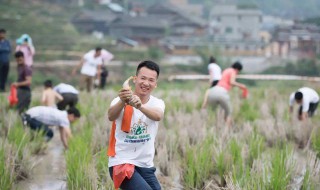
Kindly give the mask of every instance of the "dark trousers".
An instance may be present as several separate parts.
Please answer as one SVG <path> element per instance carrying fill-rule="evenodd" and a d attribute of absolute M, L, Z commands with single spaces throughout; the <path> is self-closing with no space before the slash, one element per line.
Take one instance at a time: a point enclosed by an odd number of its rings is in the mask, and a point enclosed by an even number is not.
<path fill-rule="evenodd" d="M 67 106 L 72 107 L 73 107 L 77 104 L 78 100 L 78 96 L 77 94 L 69 93 L 64 93 L 60 95 L 63 97 L 63 100 L 57 103 L 57 108 L 60 110 L 65 110 Z"/>
<path fill-rule="evenodd" d="M 317 108 L 319 102 L 315 102 L 317 103 L 310 103 L 309 105 L 308 116 L 311 117 L 313 116 L 315 111 Z M 302 104 L 299 109 L 299 116 L 302 115 Z"/>
<path fill-rule="evenodd" d="M 26 89 L 18 88 L 17 90 L 18 102 L 17 107 L 19 114 L 23 112 L 24 110 L 28 109 L 31 101 L 31 91 L 30 89 Z"/>
<path fill-rule="evenodd" d="M 219 80 L 216 80 L 212 81 L 211 87 L 216 86 L 218 84 Z"/>
<path fill-rule="evenodd" d="M 0 91 L 5 91 L 5 87 L 9 71 L 9 63 L 0 63 Z"/>
<path fill-rule="evenodd" d="M 161 190 L 161 187 L 155 175 L 155 173 L 156 169 L 154 167 L 150 168 L 144 168 L 135 166 L 135 170 L 131 178 L 129 179 L 126 178 L 122 183 L 120 187 L 123 190 Z M 112 172 L 113 174 L 113 167 L 109 167 L 109 172 L 111 176 L 111 178 L 113 177 Z"/>
<path fill-rule="evenodd" d="M 28 125 L 32 130 L 39 131 L 43 131 L 43 134 L 45 134 L 47 138 L 47 140 L 50 140 L 54 135 L 53 130 L 48 127 L 48 126 L 41 122 L 33 118 L 32 118 L 27 114 L 24 115 L 24 116 L 26 120 Z"/>

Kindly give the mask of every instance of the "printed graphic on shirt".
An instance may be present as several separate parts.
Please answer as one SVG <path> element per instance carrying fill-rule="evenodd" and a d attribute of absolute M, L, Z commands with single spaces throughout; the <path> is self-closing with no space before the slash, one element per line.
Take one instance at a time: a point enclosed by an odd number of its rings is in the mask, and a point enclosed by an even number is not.
<path fill-rule="evenodd" d="M 134 123 L 130 130 L 130 135 L 126 135 L 124 142 L 129 143 L 142 143 L 147 142 L 152 139 L 151 138 L 150 134 L 147 134 L 147 126 L 148 126 L 145 122 L 141 122 L 141 120 L 139 120 L 138 123 Z"/>

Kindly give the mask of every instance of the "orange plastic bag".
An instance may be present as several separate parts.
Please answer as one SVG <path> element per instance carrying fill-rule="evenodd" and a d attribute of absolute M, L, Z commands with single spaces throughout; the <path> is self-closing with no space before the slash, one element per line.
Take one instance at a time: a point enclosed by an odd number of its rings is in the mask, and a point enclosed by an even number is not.
<path fill-rule="evenodd" d="M 115 189 L 118 189 L 125 178 L 126 178 L 130 179 L 132 176 L 134 172 L 135 166 L 131 164 L 123 164 L 119 165 L 113 166 L 113 178 Z"/>
<path fill-rule="evenodd" d="M 249 93 L 247 88 L 243 88 L 242 91 L 242 96 L 241 97 L 245 99 L 247 98 Z"/>
<path fill-rule="evenodd" d="M 16 105 L 18 103 L 17 90 L 16 86 L 12 85 L 11 84 L 10 90 L 10 94 L 8 98 L 9 102 L 9 104 L 11 107 Z"/>

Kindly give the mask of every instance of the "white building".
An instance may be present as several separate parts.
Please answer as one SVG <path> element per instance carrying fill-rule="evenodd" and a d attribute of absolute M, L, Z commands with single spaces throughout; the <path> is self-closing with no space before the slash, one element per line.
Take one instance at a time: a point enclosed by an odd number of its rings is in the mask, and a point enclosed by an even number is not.
<path fill-rule="evenodd" d="M 237 41 L 239 40 L 244 41 L 260 41 L 259 33 L 262 25 L 262 13 L 259 9 L 253 8 L 242 8 L 235 5 L 215 5 L 210 12 L 210 16 L 209 20 L 210 24 L 209 32 L 214 38 L 218 40 Z"/>

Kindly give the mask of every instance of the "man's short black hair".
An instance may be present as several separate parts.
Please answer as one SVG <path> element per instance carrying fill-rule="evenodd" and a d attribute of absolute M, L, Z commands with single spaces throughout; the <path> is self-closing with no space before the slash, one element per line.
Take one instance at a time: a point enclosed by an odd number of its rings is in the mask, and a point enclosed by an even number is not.
<path fill-rule="evenodd" d="M 300 92 L 298 90 L 295 94 L 295 100 L 302 100 L 303 96 L 304 95 Z"/>
<path fill-rule="evenodd" d="M 51 80 L 47 80 L 44 82 L 44 86 L 48 88 L 51 88 L 52 86 L 52 81 Z"/>
<path fill-rule="evenodd" d="M 155 62 L 148 60 L 144 61 L 142 61 L 138 66 L 136 71 L 136 75 L 138 75 L 139 72 L 142 67 L 145 67 L 151 70 L 153 70 L 157 72 L 157 77 L 158 77 L 160 73 L 160 69 L 158 65 L 158 64 L 155 63 Z"/>
<path fill-rule="evenodd" d="M 80 112 L 77 108 L 73 107 L 70 107 L 67 111 L 68 114 L 73 114 L 75 117 L 80 118 L 81 116 Z"/>
<path fill-rule="evenodd" d="M 24 56 L 23 52 L 19 51 L 15 53 L 15 58 L 17 58 L 24 57 Z"/>
<path fill-rule="evenodd" d="M 97 51 L 101 51 L 103 49 L 100 47 L 96 47 L 95 49 L 96 53 Z"/>
<path fill-rule="evenodd" d="M 6 30 L 2 28 L 0 29 L 0 33 L 6 33 Z"/>
<path fill-rule="evenodd" d="M 216 60 L 212 55 L 209 60 L 209 63 L 215 63 L 216 61 Z"/>
<path fill-rule="evenodd" d="M 239 71 L 241 71 L 243 67 L 241 63 L 237 61 L 238 62 L 233 63 L 233 65 L 231 67 L 238 70 Z"/>

